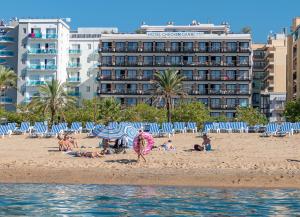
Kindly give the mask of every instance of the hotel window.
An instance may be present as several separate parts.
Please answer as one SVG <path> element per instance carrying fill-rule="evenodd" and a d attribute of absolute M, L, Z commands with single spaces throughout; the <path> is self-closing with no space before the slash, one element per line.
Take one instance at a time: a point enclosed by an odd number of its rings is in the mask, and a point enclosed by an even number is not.
<path fill-rule="evenodd" d="M 44 78 L 45 81 L 50 82 L 54 79 L 54 75 L 45 75 Z"/>
<path fill-rule="evenodd" d="M 86 92 L 90 92 L 91 89 L 90 86 L 86 86 Z"/>
<path fill-rule="evenodd" d="M 187 52 L 188 51 L 193 51 L 193 42 L 183 42 L 183 50 Z"/>
<path fill-rule="evenodd" d="M 234 113 L 232 112 L 226 112 L 226 117 L 230 119 L 234 118 Z"/>
<path fill-rule="evenodd" d="M 91 47 L 91 44 L 88 44 L 88 48 L 90 51 Z"/>
<path fill-rule="evenodd" d="M 238 57 L 234 56 L 226 56 L 226 65 L 229 66 L 235 66 L 236 64 L 236 58 Z"/>
<path fill-rule="evenodd" d="M 30 75 L 29 77 L 29 81 L 39 81 L 40 80 L 40 76 L 38 75 Z"/>
<path fill-rule="evenodd" d="M 136 79 L 137 75 L 137 71 L 135 70 L 128 70 L 127 74 L 129 75 L 127 76 L 129 80 L 130 79 Z"/>
<path fill-rule="evenodd" d="M 210 73 L 210 80 L 221 80 L 221 71 L 219 70 L 212 70 Z"/>
<path fill-rule="evenodd" d="M 249 71 L 247 70 L 239 70 L 237 74 L 237 80 L 248 80 L 249 78 L 248 73 L 249 75 Z"/>
<path fill-rule="evenodd" d="M 105 51 L 110 51 L 112 47 L 112 43 L 110 42 L 102 42 L 102 50 Z"/>
<path fill-rule="evenodd" d="M 125 42 L 117 42 L 116 41 L 115 46 L 116 51 L 120 52 L 124 52 L 125 50 Z"/>
<path fill-rule="evenodd" d="M 249 92 L 249 85 L 247 84 L 240 84 L 239 87 L 239 92 L 242 94 L 248 94 Z"/>
<path fill-rule="evenodd" d="M 236 92 L 236 85 L 234 84 L 227 84 L 226 87 L 226 93 L 229 94 L 235 94 Z"/>
<path fill-rule="evenodd" d="M 110 80 L 111 76 L 111 70 L 101 70 L 101 78 L 104 79 L 108 79 L 109 78 Z"/>
<path fill-rule="evenodd" d="M 144 42 L 143 44 L 143 48 L 145 52 L 152 52 L 153 50 L 153 43 L 151 42 Z"/>
<path fill-rule="evenodd" d="M 26 32 L 26 28 L 23 28 L 23 33 L 26 34 L 27 30 Z"/>
<path fill-rule="evenodd" d="M 199 51 L 203 52 L 207 52 L 208 50 L 208 43 L 206 42 L 199 42 L 198 46 L 199 44 Z"/>
<path fill-rule="evenodd" d="M 220 112 L 211 112 L 210 115 L 212 117 L 220 117 Z"/>
<path fill-rule="evenodd" d="M 135 98 L 127 98 L 127 105 L 131 106 L 132 105 L 136 105 L 137 103 L 137 99 Z"/>
<path fill-rule="evenodd" d="M 115 76 L 117 80 L 124 79 L 125 79 L 125 73 L 126 75 L 125 70 L 115 70 Z"/>
<path fill-rule="evenodd" d="M 249 57 L 247 56 L 240 56 L 239 59 L 239 65 L 244 66 L 250 65 L 249 64 Z"/>
<path fill-rule="evenodd" d="M 235 80 L 235 76 L 236 72 L 235 70 L 226 70 L 226 71 L 225 75 L 224 80 Z"/>
<path fill-rule="evenodd" d="M 208 85 L 206 84 L 199 84 L 198 87 L 199 94 L 207 94 Z"/>
<path fill-rule="evenodd" d="M 127 57 L 128 59 L 128 65 L 137 65 L 137 56 L 129 56 Z"/>
<path fill-rule="evenodd" d="M 45 59 L 45 64 L 46 68 L 48 66 L 55 66 L 55 59 Z"/>
<path fill-rule="evenodd" d="M 171 58 L 171 65 L 180 65 L 181 63 L 181 56 L 173 56 L 169 57 Z"/>
<path fill-rule="evenodd" d="M 227 98 L 226 100 L 226 104 L 227 108 L 235 108 L 236 106 L 236 99 L 234 98 Z"/>
<path fill-rule="evenodd" d="M 211 84 L 210 93 L 213 94 L 220 94 L 221 92 L 221 85 L 219 84 Z"/>
<path fill-rule="evenodd" d="M 211 62 L 213 66 L 220 66 L 221 64 L 222 57 L 220 56 L 212 56 L 211 58 Z"/>
<path fill-rule="evenodd" d="M 207 106 L 208 106 L 208 99 L 206 98 L 199 98 L 198 101 Z"/>
<path fill-rule="evenodd" d="M 217 98 L 211 98 L 210 101 L 210 107 L 213 108 L 220 108 L 221 106 L 221 99 Z"/>
<path fill-rule="evenodd" d="M 115 85 L 116 88 L 115 87 L 117 94 L 118 93 L 125 93 L 125 84 L 116 84 L 116 87 Z"/>
<path fill-rule="evenodd" d="M 239 43 L 240 51 L 249 51 L 249 42 L 241 42 Z"/>
<path fill-rule="evenodd" d="M 55 38 L 57 37 L 56 33 L 57 35 L 56 31 L 57 33 L 56 28 L 47 28 L 46 31 L 46 38 Z"/>
<path fill-rule="evenodd" d="M 155 64 L 158 65 L 164 65 L 165 61 L 165 57 L 163 56 L 155 56 Z"/>
<path fill-rule="evenodd" d="M 191 70 L 184 70 L 183 69 L 182 74 L 185 80 L 192 80 L 193 78 L 193 71 Z"/>
<path fill-rule="evenodd" d="M 144 92 L 147 92 L 151 90 L 151 85 L 149 84 L 143 84 L 143 86 L 142 87 Z"/>
<path fill-rule="evenodd" d="M 165 49 L 165 43 L 163 42 L 156 42 L 156 46 L 155 50 L 158 52 L 166 50 Z"/>
<path fill-rule="evenodd" d="M 229 52 L 236 52 L 237 50 L 237 43 L 235 42 L 227 42 L 226 45 L 226 51 Z"/>
<path fill-rule="evenodd" d="M 101 84 L 101 92 L 106 93 L 111 91 L 111 84 Z"/>
<path fill-rule="evenodd" d="M 206 80 L 207 78 L 208 71 L 206 70 L 199 70 L 198 72 L 199 76 L 199 80 Z"/>
<path fill-rule="evenodd" d="M 120 66 L 125 65 L 125 56 L 116 56 L 115 58 L 115 62 L 117 66 Z"/>
<path fill-rule="evenodd" d="M 128 42 L 128 51 L 135 52 L 139 51 L 138 50 L 138 43 L 136 42 Z"/>
<path fill-rule="evenodd" d="M 214 52 L 221 52 L 221 43 L 219 42 L 212 42 L 211 45 L 211 51 Z"/>
<path fill-rule="evenodd" d="M 147 79 L 146 80 L 154 78 L 153 77 L 153 71 L 151 70 L 144 70 L 143 73 L 143 79 Z"/>
<path fill-rule="evenodd" d="M 208 65 L 208 56 L 199 56 L 198 59 L 200 65 Z"/>
<path fill-rule="evenodd" d="M 148 66 L 153 65 L 153 56 L 144 56 L 143 58 L 144 62 L 143 60 L 144 64 L 145 65 L 147 66 L 148 64 Z"/>
<path fill-rule="evenodd" d="M 175 52 L 179 52 L 180 50 L 180 44 L 182 43 L 178 42 L 171 42 L 171 51 Z"/>
<path fill-rule="evenodd" d="M 248 107 L 248 99 L 238 99 L 238 103 L 240 107 Z"/>
<path fill-rule="evenodd" d="M 183 64 L 186 65 L 192 65 L 193 63 L 193 56 L 183 56 Z"/>
<path fill-rule="evenodd" d="M 112 63 L 112 57 L 110 56 L 102 56 L 102 65 L 105 65 L 103 66 L 107 65 L 111 65 Z"/>

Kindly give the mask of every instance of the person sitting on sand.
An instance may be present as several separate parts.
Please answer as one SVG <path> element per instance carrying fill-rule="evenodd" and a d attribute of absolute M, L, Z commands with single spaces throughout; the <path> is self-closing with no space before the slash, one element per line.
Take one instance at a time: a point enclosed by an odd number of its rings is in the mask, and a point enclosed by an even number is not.
<path fill-rule="evenodd" d="M 175 150 L 175 148 L 172 143 L 172 140 L 169 140 L 162 145 L 161 144 L 161 148 L 159 148 L 160 151 L 162 147 L 163 150 L 167 151 L 170 150 Z"/>
<path fill-rule="evenodd" d="M 65 134 L 63 138 L 62 138 L 59 136 L 58 135 L 59 143 L 58 141 L 59 147 L 59 151 L 70 151 L 74 148 L 72 148 L 73 146 L 70 142 L 67 135 Z"/>
<path fill-rule="evenodd" d="M 103 139 L 101 145 L 99 145 L 103 147 L 103 150 L 100 152 L 103 154 L 110 154 L 110 152 L 109 148 L 110 148 L 109 144 L 109 140 L 107 139 Z"/>
<path fill-rule="evenodd" d="M 78 146 L 77 142 L 74 137 L 70 136 L 68 136 L 68 139 L 71 144 L 72 144 L 73 148 L 78 148 Z"/>
<path fill-rule="evenodd" d="M 203 140 L 202 145 L 196 144 L 194 146 L 194 150 L 199 151 L 211 151 L 211 142 L 210 138 L 207 135 L 203 135 Z"/>
<path fill-rule="evenodd" d="M 103 157 L 103 154 L 100 152 L 95 151 L 91 152 L 85 152 L 77 151 L 79 152 L 75 152 L 74 155 L 77 157 L 83 157 L 92 158 L 96 158 Z"/>
<path fill-rule="evenodd" d="M 146 142 L 142 134 L 141 133 L 138 137 L 138 143 L 137 141 L 138 149 L 138 157 L 137 161 L 138 163 L 140 161 L 140 157 L 143 158 L 143 159 L 146 163 L 146 160 L 143 154 L 144 150 L 146 146 Z"/>

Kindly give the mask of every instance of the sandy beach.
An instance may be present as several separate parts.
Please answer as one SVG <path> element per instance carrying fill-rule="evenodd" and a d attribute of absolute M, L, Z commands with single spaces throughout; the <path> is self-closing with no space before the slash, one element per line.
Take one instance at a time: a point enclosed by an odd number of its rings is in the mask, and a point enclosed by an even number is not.
<path fill-rule="evenodd" d="M 73 157 L 67 154 L 58 151 L 57 139 L 53 138 L 48 139 L 42 138 L 33 139 L 23 135 L 14 135 L 9 138 L 0 139 L 0 183 L 53 183 L 115 184 L 138 185 L 164 185 L 187 186 L 220 187 L 254 187 L 275 188 L 279 187 L 288 188 L 300 188 L 300 134 L 278 138 L 273 137 L 267 138 L 260 138 L 258 134 L 210 134 L 214 151 L 204 153 L 192 151 L 193 145 L 202 141 L 196 134 L 176 134 L 172 139 L 177 151 L 164 151 L 156 149 L 146 156 L 147 162 L 136 163 L 136 154 L 131 150 L 125 154 L 115 154 L 93 159 Z M 75 135 L 79 144 L 88 147 L 88 150 L 97 150 L 99 139 L 95 138 L 86 138 L 85 134 Z M 165 138 L 155 138 L 157 146 L 168 140 Z"/>

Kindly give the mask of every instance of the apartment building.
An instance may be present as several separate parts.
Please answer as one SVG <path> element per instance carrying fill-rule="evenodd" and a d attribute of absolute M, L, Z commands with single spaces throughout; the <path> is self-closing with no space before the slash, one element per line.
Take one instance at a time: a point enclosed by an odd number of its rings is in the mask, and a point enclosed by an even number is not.
<path fill-rule="evenodd" d="M 265 75 L 263 82 L 263 87 L 261 95 L 261 110 L 269 119 L 271 121 L 277 122 L 284 121 L 283 112 L 285 107 L 286 97 L 286 69 L 287 47 L 287 38 L 285 32 L 280 34 L 276 34 L 269 36 L 268 41 L 264 48 L 265 58 L 264 56 L 265 65 L 264 69 Z"/>
<path fill-rule="evenodd" d="M 103 32 L 116 33 L 118 32 L 117 28 L 79 28 L 75 31 L 70 31 L 69 48 L 69 61 L 67 69 L 67 75 L 66 82 L 68 83 L 69 93 L 70 95 L 79 97 L 81 99 L 91 99 L 98 95 L 97 94 L 98 81 L 96 80 L 97 76 L 98 68 L 98 61 L 99 57 L 98 50 L 98 46 L 101 35 Z"/>
<path fill-rule="evenodd" d="M 4 21 L 0 21 L 0 65 L 15 71 L 17 70 L 17 45 L 18 41 L 17 40 L 17 36 L 18 32 L 17 32 L 15 20 L 13 20 L 7 24 Z M 14 105 L 16 102 L 16 90 L 11 88 L 9 88 L 5 90 L 1 90 L 0 101 L 0 107 L 7 110 L 12 110 L 14 109 Z"/>
<path fill-rule="evenodd" d="M 287 98 L 288 100 L 292 100 L 300 98 L 300 62 L 299 64 L 300 58 L 300 17 L 295 17 L 292 24 L 291 29 L 291 34 L 288 36 L 287 55 Z"/>
<path fill-rule="evenodd" d="M 231 33 L 228 24 L 224 23 L 220 25 L 208 24 L 203 24 L 193 21 L 191 25 L 181 26 L 170 24 L 163 26 L 157 26 L 141 25 L 140 30 L 141 34 L 132 33 L 124 34 L 103 34 L 100 39 L 99 48 L 99 73 L 98 77 L 99 83 L 98 93 L 100 97 L 115 96 L 123 105 L 134 105 L 140 102 L 153 103 L 151 100 L 151 80 L 154 79 L 154 73 L 169 69 L 178 70 L 180 74 L 184 76 L 184 86 L 188 93 L 188 99 L 201 101 L 211 109 L 211 115 L 216 116 L 225 115 L 231 118 L 235 116 L 236 107 L 240 106 L 242 107 L 251 105 L 252 52 L 251 47 L 252 40 L 250 34 Z M 179 99 L 174 99 L 175 103 Z"/>
<path fill-rule="evenodd" d="M 252 80 L 253 78 L 252 85 L 252 107 L 260 109 L 261 103 L 261 92 L 264 86 L 264 82 L 263 81 L 265 77 L 265 73 L 264 69 L 266 65 L 265 56 L 265 44 L 252 44 L 253 56 L 253 75 Z"/>

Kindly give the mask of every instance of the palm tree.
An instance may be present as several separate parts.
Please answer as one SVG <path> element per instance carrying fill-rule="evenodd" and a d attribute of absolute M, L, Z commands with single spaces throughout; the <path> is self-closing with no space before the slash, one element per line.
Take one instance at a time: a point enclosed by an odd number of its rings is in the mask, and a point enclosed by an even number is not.
<path fill-rule="evenodd" d="M 0 66 L 0 91 L 1 95 L 9 88 L 16 88 L 17 77 L 16 73 L 12 70 L 3 66 Z"/>
<path fill-rule="evenodd" d="M 34 108 L 44 112 L 42 113 L 50 113 L 51 118 L 50 120 L 51 124 L 53 124 L 55 116 L 60 113 L 63 117 L 64 115 L 64 110 L 72 107 L 75 106 L 76 100 L 76 98 L 69 96 L 67 92 L 65 90 L 65 84 L 53 79 L 51 82 L 47 82 L 46 85 L 40 86 L 39 91 L 40 95 L 33 98 L 30 104 L 29 105 L 30 108 Z"/>
<path fill-rule="evenodd" d="M 155 79 L 153 82 L 154 86 L 153 87 L 153 95 L 159 103 L 162 100 L 164 100 L 166 108 L 167 108 L 167 117 L 169 122 L 171 122 L 171 108 L 173 107 L 173 103 L 172 99 L 177 96 L 184 96 L 187 94 L 184 90 L 182 82 L 184 78 L 184 77 L 178 74 L 178 71 L 168 69 L 162 72 L 159 72 L 155 73 Z"/>

